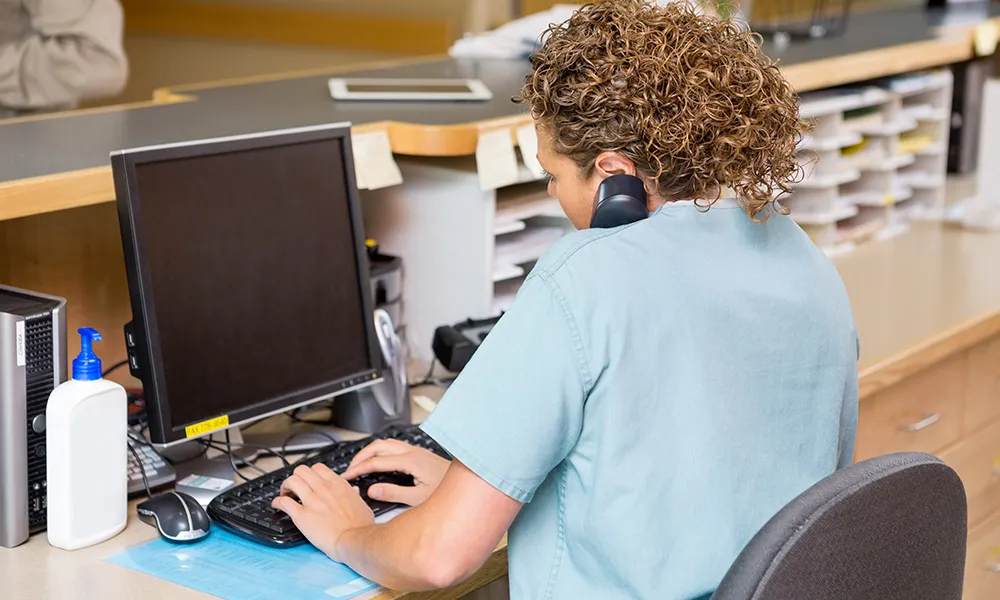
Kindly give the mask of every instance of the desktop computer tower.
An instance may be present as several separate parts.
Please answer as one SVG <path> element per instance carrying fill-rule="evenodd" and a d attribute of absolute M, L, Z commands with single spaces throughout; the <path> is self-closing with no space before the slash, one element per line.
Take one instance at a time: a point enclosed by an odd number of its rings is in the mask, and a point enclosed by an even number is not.
<path fill-rule="evenodd" d="M 30 535 L 44 530 L 46 526 L 46 453 L 45 414 L 48 398 L 53 389 L 66 379 L 66 301 L 60 298 L 0 285 L 0 547 L 14 547 L 26 541 Z"/>

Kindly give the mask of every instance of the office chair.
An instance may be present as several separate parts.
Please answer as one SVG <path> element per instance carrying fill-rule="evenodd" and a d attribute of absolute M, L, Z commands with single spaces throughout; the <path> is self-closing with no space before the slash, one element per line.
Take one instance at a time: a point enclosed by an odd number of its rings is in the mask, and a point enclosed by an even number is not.
<path fill-rule="evenodd" d="M 869 459 L 839 471 L 813 486 L 782 509 L 753 537 L 730 569 L 710 600 L 961 600 L 967 539 L 967 511 L 965 489 L 956 473 L 938 459 L 922 453 L 901 453 Z"/>

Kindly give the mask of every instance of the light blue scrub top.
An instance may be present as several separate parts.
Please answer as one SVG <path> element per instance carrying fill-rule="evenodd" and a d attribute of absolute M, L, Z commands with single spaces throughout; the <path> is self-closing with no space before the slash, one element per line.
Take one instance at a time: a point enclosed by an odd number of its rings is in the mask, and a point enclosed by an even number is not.
<path fill-rule="evenodd" d="M 745 544 L 781 507 L 817 481 L 851 462 L 857 421 L 858 343 L 847 293 L 834 266 L 789 217 L 775 214 L 765 223 L 753 223 L 734 200 L 721 200 L 705 213 L 690 202 L 667 204 L 643 221 L 615 229 L 574 232 L 557 243 L 532 270 L 513 305 L 479 349 L 422 428 L 465 465 L 503 493 L 525 504 L 508 533 L 511 599 L 691 599 L 711 593 Z"/>

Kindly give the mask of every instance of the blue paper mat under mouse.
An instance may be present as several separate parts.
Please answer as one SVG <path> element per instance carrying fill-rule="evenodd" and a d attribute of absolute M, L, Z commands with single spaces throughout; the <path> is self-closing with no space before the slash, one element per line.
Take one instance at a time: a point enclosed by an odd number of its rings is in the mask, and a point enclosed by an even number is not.
<path fill-rule="evenodd" d="M 347 600 L 360 597 L 371 597 L 380 587 L 340 563 L 336 563 L 308 544 L 288 549 L 272 549 L 248 541 L 215 527 L 207 539 L 195 544 L 175 545 L 159 539 L 129 548 L 108 558 L 110 562 L 228 600 L 272 600 L 294 598 L 298 600 Z"/>

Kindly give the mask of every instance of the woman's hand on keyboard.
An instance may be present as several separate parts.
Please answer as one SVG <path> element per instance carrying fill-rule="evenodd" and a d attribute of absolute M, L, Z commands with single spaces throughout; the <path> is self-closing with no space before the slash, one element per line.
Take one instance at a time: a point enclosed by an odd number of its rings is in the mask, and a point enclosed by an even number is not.
<path fill-rule="evenodd" d="M 425 449 L 412 446 L 397 440 L 388 439 L 374 441 L 359 452 L 342 476 L 349 481 L 365 474 L 388 472 L 400 472 L 413 476 L 414 486 L 400 486 L 386 483 L 374 484 L 368 489 L 368 496 L 374 500 L 399 503 L 416 506 L 424 502 L 439 485 L 448 469 L 451 462 Z"/>
<path fill-rule="evenodd" d="M 345 531 L 374 524 L 374 513 L 350 484 L 323 464 L 316 464 L 310 468 L 304 465 L 297 467 L 291 476 L 281 484 L 281 495 L 272 500 L 272 508 L 282 511 L 289 515 L 296 526 L 313 545 L 335 560 L 342 561 L 337 551 L 338 542 Z"/>

